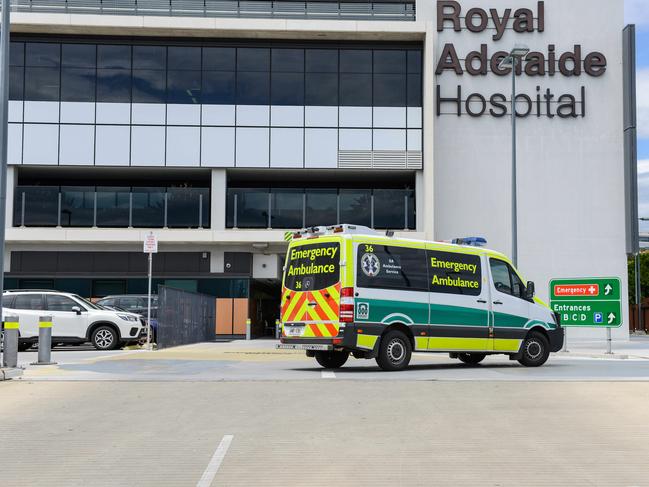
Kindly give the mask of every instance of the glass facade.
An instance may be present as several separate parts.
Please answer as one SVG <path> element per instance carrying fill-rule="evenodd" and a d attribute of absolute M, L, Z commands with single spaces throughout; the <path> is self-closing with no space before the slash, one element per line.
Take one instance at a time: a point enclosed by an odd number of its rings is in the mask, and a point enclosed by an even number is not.
<path fill-rule="evenodd" d="M 14 41 L 11 47 L 11 75 L 10 98 L 16 100 L 42 101 L 201 104 L 350 106 L 421 107 L 422 49 L 410 45 L 369 48 L 337 47 L 328 44 L 311 44 L 307 47 L 284 47 L 280 46 L 252 47 L 190 44 L 180 45 L 147 45 L 119 43 L 109 44 L 58 42 Z"/>
<path fill-rule="evenodd" d="M 14 208 L 14 226 L 39 227 L 102 227 L 125 228 L 129 227 L 150 228 L 210 228 L 210 192 L 209 188 L 184 187 L 150 188 L 128 187 L 62 186 L 17 186 L 15 191 Z"/>
<path fill-rule="evenodd" d="M 293 229 L 312 226 L 345 223 L 361 225 L 379 229 L 403 229 L 414 230 L 416 223 L 415 193 L 414 189 L 364 189 L 328 188 L 229 188 L 227 192 L 227 210 L 226 227 L 231 228 L 260 228 Z"/>

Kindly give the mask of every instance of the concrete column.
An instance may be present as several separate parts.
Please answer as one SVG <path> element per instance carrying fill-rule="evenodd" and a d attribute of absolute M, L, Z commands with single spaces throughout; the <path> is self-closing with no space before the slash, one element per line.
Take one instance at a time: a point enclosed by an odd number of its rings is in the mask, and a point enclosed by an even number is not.
<path fill-rule="evenodd" d="M 423 70 L 423 182 L 423 205 L 418 205 L 418 231 L 424 231 L 426 239 L 435 240 L 435 206 L 434 187 L 435 175 L 434 152 L 434 126 L 436 114 L 435 109 L 435 52 L 434 47 L 436 35 L 436 29 L 432 18 L 426 20 L 426 35 L 424 43 Z M 419 227 L 419 218 L 423 218 L 423 225 Z M 416 2 L 418 7 L 421 2 Z"/>
<path fill-rule="evenodd" d="M 224 230 L 226 227 L 226 194 L 227 184 L 226 169 L 212 169 L 211 174 L 211 182 L 210 219 L 211 229 L 218 231 Z"/>
<path fill-rule="evenodd" d="M 9 228 L 13 226 L 14 198 L 16 182 L 16 167 L 9 165 L 7 168 L 7 183 L 6 194 L 6 218 L 6 227 Z"/>

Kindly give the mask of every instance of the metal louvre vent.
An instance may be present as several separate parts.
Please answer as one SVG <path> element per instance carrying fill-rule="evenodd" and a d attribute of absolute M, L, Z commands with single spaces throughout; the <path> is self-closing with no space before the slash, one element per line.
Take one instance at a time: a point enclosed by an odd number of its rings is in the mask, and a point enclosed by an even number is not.
<path fill-rule="evenodd" d="M 361 169 L 422 169 L 422 155 L 421 151 L 380 151 L 358 150 L 344 150 L 338 152 L 338 168 Z"/>

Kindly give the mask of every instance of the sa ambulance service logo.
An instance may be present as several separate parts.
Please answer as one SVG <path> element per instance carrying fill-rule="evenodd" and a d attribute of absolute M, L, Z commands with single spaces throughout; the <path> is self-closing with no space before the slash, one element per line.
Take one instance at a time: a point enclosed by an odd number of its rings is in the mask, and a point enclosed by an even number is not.
<path fill-rule="evenodd" d="M 379 274 L 381 265 L 379 259 L 375 254 L 371 253 L 367 253 L 362 256 L 361 261 L 361 268 L 364 274 L 369 277 L 375 277 Z"/>

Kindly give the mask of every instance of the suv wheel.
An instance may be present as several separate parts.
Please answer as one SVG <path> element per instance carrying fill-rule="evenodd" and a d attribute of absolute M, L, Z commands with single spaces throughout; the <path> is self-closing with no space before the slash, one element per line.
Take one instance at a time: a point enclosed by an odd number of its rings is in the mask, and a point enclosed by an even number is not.
<path fill-rule="evenodd" d="M 118 347 L 119 343 L 119 339 L 115 330 L 109 326 L 103 325 L 96 328 L 92 333 L 91 340 L 92 345 L 98 350 L 112 350 Z"/>

